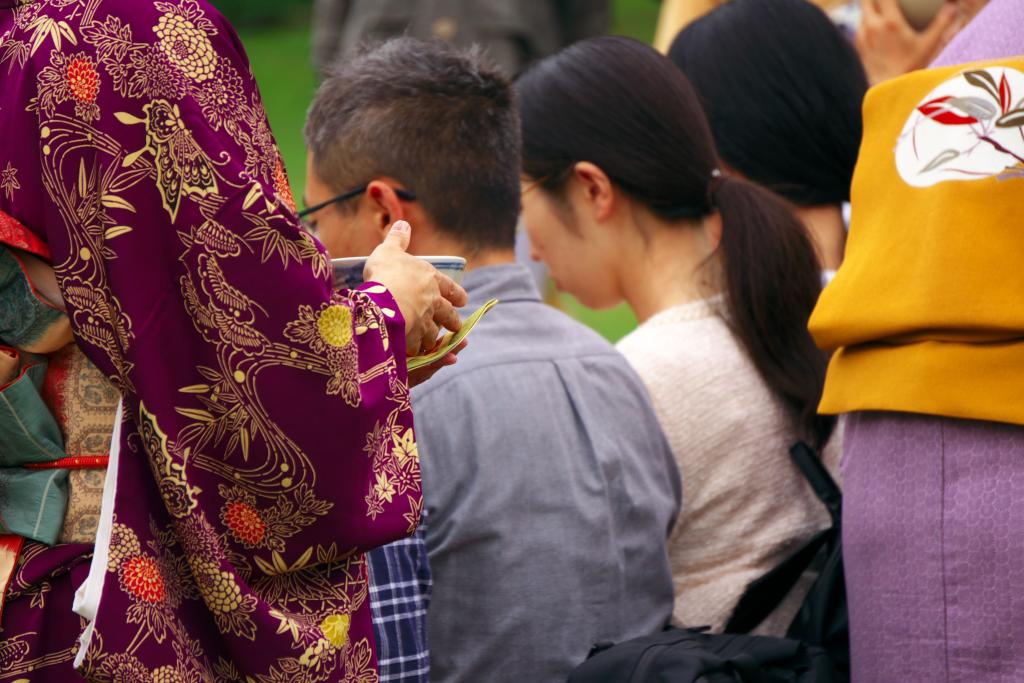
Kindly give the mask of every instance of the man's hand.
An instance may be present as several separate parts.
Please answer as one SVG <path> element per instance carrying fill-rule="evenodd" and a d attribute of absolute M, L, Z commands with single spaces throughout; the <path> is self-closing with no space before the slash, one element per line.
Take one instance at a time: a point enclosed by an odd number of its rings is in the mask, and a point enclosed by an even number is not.
<path fill-rule="evenodd" d="M 411 226 L 405 221 L 396 221 L 385 241 L 373 251 L 364 268 L 364 280 L 380 283 L 388 289 L 394 298 L 405 320 L 408 356 L 415 356 L 435 347 L 440 330 L 445 329 L 456 333 L 462 326 L 456 308 L 469 302 L 465 290 L 425 261 L 416 258 L 406 252 L 411 236 Z"/>
<path fill-rule="evenodd" d="M 855 38 L 855 43 L 865 68 L 870 86 L 927 66 L 935 59 L 962 24 L 956 2 L 947 1 L 929 25 L 921 32 L 915 31 L 904 16 L 898 0 L 862 0 L 862 19 Z"/>

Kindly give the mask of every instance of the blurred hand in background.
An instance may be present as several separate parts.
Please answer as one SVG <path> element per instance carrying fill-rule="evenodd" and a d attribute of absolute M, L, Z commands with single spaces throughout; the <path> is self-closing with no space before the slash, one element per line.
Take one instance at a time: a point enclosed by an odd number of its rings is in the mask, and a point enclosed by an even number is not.
<path fill-rule="evenodd" d="M 977 13 L 986 4 L 987 0 L 947 0 L 928 26 L 919 31 L 915 30 L 905 16 L 898 0 L 861 0 L 861 22 L 856 34 L 855 43 L 864 65 L 871 86 L 881 82 L 927 66 L 934 60 L 945 46 Z"/>

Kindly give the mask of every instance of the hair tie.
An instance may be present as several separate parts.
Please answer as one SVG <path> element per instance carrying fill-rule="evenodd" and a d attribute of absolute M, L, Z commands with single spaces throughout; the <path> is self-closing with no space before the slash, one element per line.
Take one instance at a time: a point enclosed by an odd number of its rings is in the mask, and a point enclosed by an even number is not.
<path fill-rule="evenodd" d="M 707 191 L 707 202 L 709 207 L 713 210 L 716 208 L 715 195 L 724 177 L 722 171 L 718 168 L 713 168 L 710 173 L 710 178 Z"/>

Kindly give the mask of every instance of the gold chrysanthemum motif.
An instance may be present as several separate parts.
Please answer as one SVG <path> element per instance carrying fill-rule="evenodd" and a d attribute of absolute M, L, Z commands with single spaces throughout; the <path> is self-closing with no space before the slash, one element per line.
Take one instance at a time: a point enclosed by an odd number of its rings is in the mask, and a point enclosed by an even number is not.
<path fill-rule="evenodd" d="M 141 546 L 135 533 L 122 523 L 115 523 L 112 528 L 108 554 L 108 569 L 115 572 L 123 565 L 125 561 L 141 554 Z"/>
<path fill-rule="evenodd" d="M 220 570 L 217 564 L 196 560 L 192 565 L 198 588 L 209 608 L 216 613 L 226 614 L 236 610 L 242 605 L 242 600 L 240 588 L 231 574 Z"/>
<path fill-rule="evenodd" d="M 349 614 L 336 614 L 326 617 L 321 624 L 321 629 L 326 639 L 335 647 L 339 649 L 344 648 L 347 644 L 349 640 L 349 633 L 351 618 Z"/>
<path fill-rule="evenodd" d="M 185 680 L 179 672 L 173 666 L 163 666 L 153 672 L 152 683 L 185 683 Z"/>
<path fill-rule="evenodd" d="M 151 673 L 147 668 L 136 656 L 123 653 L 116 653 L 102 660 L 100 667 L 101 680 L 109 680 L 121 683 L 148 683 L 152 681 Z"/>
<path fill-rule="evenodd" d="M 133 51 L 131 55 L 132 66 L 137 72 L 135 78 L 144 77 L 146 93 L 148 97 L 159 99 L 179 99 L 185 94 L 187 86 L 186 78 L 178 67 L 173 64 L 165 53 L 158 45 L 152 45 L 145 49 Z"/>
<path fill-rule="evenodd" d="M 205 115 L 215 130 L 219 129 L 223 125 L 240 117 L 244 101 L 244 92 L 243 81 L 235 69 L 230 65 L 222 61 L 217 64 L 214 77 L 206 80 L 195 95 Z"/>
<path fill-rule="evenodd" d="M 161 16 L 154 32 L 158 35 L 160 47 L 171 62 L 175 64 L 188 76 L 198 82 L 205 81 L 214 75 L 216 63 L 216 56 L 207 34 L 186 18 L 177 14 L 168 13 Z"/>
<path fill-rule="evenodd" d="M 324 342 L 331 346 L 342 348 L 350 343 L 352 336 L 352 315 L 349 308 L 339 305 L 332 305 L 323 310 L 318 317 L 317 324 L 319 333 Z"/>

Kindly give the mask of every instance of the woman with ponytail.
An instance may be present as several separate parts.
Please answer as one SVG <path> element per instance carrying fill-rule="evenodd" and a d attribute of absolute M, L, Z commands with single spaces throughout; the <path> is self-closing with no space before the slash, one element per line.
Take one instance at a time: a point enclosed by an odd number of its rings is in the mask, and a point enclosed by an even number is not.
<path fill-rule="evenodd" d="M 836 456 L 830 441 L 834 421 L 816 416 L 826 363 L 805 328 L 820 291 L 820 273 L 811 239 L 785 203 L 764 189 L 722 171 L 710 130 L 690 83 L 671 62 L 640 42 L 618 37 L 602 37 L 581 42 L 537 64 L 518 81 L 523 134 L 523 212 L 536 258 L 546 261 L 558 286 L 596 309 L 627 301 L 642 325 L 618 345 L 647 385 L 682 472 L 684 504 L 669 544 L 676 592 L 675 620 L 683 625 L 723 627 L 745 587 L 828 523 L 827 515 L 790 461 L 787 449 L 801 439 L 823 449 L 830 461 Z M 783 634 L 809 585 L 809 576 L 758 629 L 758 633 Z"/>

